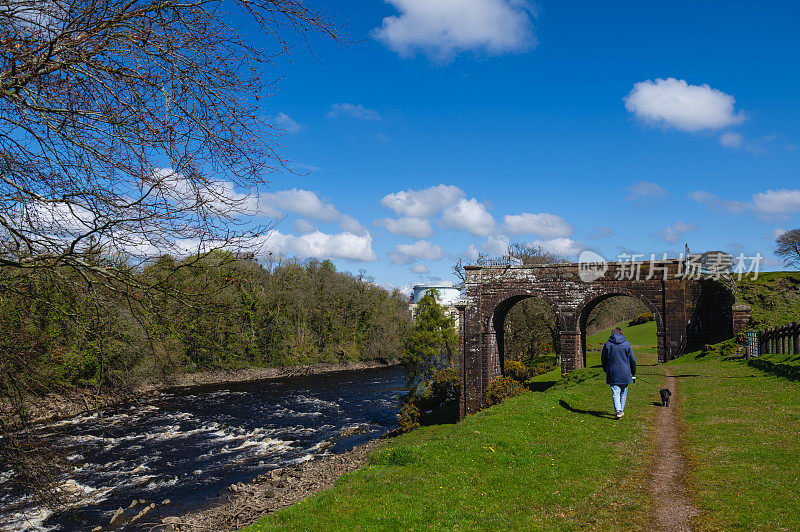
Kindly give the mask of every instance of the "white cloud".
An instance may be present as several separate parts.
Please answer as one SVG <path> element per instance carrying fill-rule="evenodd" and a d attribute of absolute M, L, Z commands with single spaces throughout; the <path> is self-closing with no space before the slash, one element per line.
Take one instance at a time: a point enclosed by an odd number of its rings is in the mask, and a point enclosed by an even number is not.
<path fill-rule="evenodd" d="M 395 251 L 390 253 L 390 259 L 393 264 L 409 264 L 417 260 L 439 260 L 445 256 L 444 250 L 440 245 L 431 243 L 427 241 L 421 240 L 411 244 L 400 244 L 395 247 Z"/>
<path fill-rule="evenodd" d="M 528 244 L 535 247 L 540 246 L 543 250 L 564 257 L 573 257 L 578 255 L 587 248 L 582 242 L 563 237 L 544 240 L 536 240 Z"/>
<path fill-rule="evenodd" d="M 316 231 L 300 236 L 283 234 L 276 230 L 272 230 L 267 235 L 262 246 L 265 250 L 275 253 L 322 259 L 345 259 L 358 262 L 373 262 L 378 260 L 372 248 L 372 239 L 369 234 L 359 235 L 346 232 L 334 234 L 329 234 Z"/>
<path fill-rule="evenodd" d="M 302 218 L 298 218 L 293 225 L 295 232 L 303 234 L 314 232 L 315 228 L 311 223 L 306 220 Z"/>
<path fill-rule="evenodd" d="M 88 232 L 98 225 L 103 223 L 96 218 L 94 213 L 75 203 L 34 201 L 29 203 L 21 204 L 17 215 L 20 228 L 26 232 L 41 233 L 66 237 L 70 236 L 74 237 Z"/>
<path fill-rule="evenodd" d="M 673 78 L 659 79 L 636 83 L 630 93 L 624 99 L 626 109 L 645 122 L 691 132 L 706 129 L 719 129 L 740 123 L 745 119 L 744 113 L 734 111 L 735 98 L 707 85 L 689 85 L 686 81 Z"/>
<path fill-rule="evenodd" d="M 201 206 L 213 215 L 227 217 L 236 217 L 242 215 L 259 215 L 274 216 L 275 213 L 260 208 L 258 197 L 253 193 L 244 193 L 236 191 L 233 183 L 222 180 L 210 180 L 204 183 L 187 179 L 185 175 L 169 167 L 154 169 L 150 177 L 152 181 L 158 185 L 170 201 L 187 209 L 191 209 Z"/>
<path fill-rule="evenodd" d="M 315 193 L 310 191 L 295 188 L 293 189 L 261 194 L 259 198 L 262 208 L 270 212 L 275 212 L 279 209 L 286 210 L 312 219 L 326 221 L 334 221 L 340 218 L 341 215 L 334 206 L 319 199 Z"/>
<path fill-rule="evenodd" d="M 420 263 L 412 265 L 409 269 L 410 271 L 417 274 L 426 274 L 430 273 L 430 272 L 429 268 L 425 265 Z"/>
<path fill-rule="evenodd" d="M 659 185 L 651 182 L 641 181 L 627 188 L 629 194 L 626 198 L 627 201 L 635 201 L 650 198 L 662 197 L 667 195 L 667 191 Z"/>
<path fill-rule="evenodd" d="M 408 57 L 420 52 L 437 62 L 446 62 L 462 51 L 480 50 L 493 54 L 524 51 L 533 48 L 536 44 L 531 18 L 533 13 L 529 4 L 522 0 L 385 0 L 399 10 L 399 15 L 384 18 L 381 27 L 373 30 L 373 36 L 401 56 Z"/>
<path fill-rule="evenodd" d="M 787 216 L 794 213 L 800 212 L 800 190 L 792 189 L 780 189 L 778 190 L 768 190 L 764 192 L 752 194 L 752 202 L 746 202 L 721 199 L 709 192 L 704 190 L 691 192 L 687 195 L 690 199 L 716 209 L 725 210 L 734 213 L 749 211 L 765 217 L 774 216 Z"/>
<path fill-rule="evenodd" d="M 470 244 L 468 249 L 461 255 L 469 261 L 473 263 L 477 261 L 477 260 L 480 255 L 480 250 L 474 244 Z"/>
<path fill-rule="evenodd" d="M 279 113 L 275 118 L 276 123 L 289 133 L 296 133 L 302 129 L 301 125 L 290 117 L 284 113 Z"/>
<path fill-rule="evenodd" d="M 495 221 L 484 205 L 473 198 L 468 200 L 462 198 L 456 204 L 449 207 L 443 212 L 441 221 L 443 226 L 456 229 L 462 229 L 466 230 L 473 235 L 486 236 L 490 234 L 495 226 Z"/>
<path fill-rule="evenodd" d="M 385 227 L 391 234 L 408 236 L 414 238 L 425 238 L 433 234 L 433 231 L 428 220 L 420 218 L 410 217 L 402 217 L 398 219 L 386 218 L 375 220 L 374 224 Z"/>
<path fill-rule="evenodd" d="M 718 210 L 723 210 L 734 213 L 738 213 L 748 209 L 748 205 L 744 202 L 736 201 L 724 200 L 705 190 L 693 191 L 688 194 L 689 198 L 697 202 Z"/>
<path fill-rule="evenodd" d="M 441 184 L 424 189 L 401 191 L 387 195 L 381 200 L 381 204 L 393 210 L 399 215 L 408 217 L 427 218 L 455 203 L 464 196 L 464 192 L 456 186 Z"/>
<path fill-rule="evenodd" d="M 490 254 L 504 256 L 508 254 L 508 248 L 510 243 L 510 239 L 507 236 L 500 234 L 490 236 L 482 247 L 483 250 Z"/>
<path fill-rule="evenodd" d="M 657 231 L 654 236 L 664 240 L 669 243 L 674 243 L 678 242 L 683 238 L 683 234 L 690 231 L 696 230 L 698 228 L 693 224 L 678 222 L 672 226 L 665 227 Z"/>
<path fill-rule="evenodd" d="M 524 213 L 517 215 L 504 215 L 505 231 L 511 234 L 535 234 L 544 238 L 552 238 L 569 236 L 573 230 L 572 226 L 565 220 L 559 216 L 548 213 L 531 214 L 533 213 Z"/>
<path fill-rule="evenodd" d="M 783 234 L 787 232 L 787 230 L 783 228 L 777 228 L 773 230 L 772 237 L 774 239 L 776 239 Z"/>
<path fill-rule="evenodd" d="M 365 234 L 367 231 L 356 219 L 348 215 L 342 215 L 339 221 L 339 225 L 344 231 L 357 234 Z"/>
<path fill-rule="evenodd" d="M 375 110 L 366 108 L 362 105 L 356 105 L 348 103 L 342 103 L 340 104 L 333 104 L 327 115 L 330 118 L 336 118 L 344 116 L 362 120 L 368 120 L 373 121 L 380 120 L 381 117 L 379 112 Z"/>
<path fill-rule="evenodd" d="M 762 193 L 757 193 L 753 195 L 753 207 L 757 212 L 765 214 L 786 214 L 800 212 L 800 190 L 779 189 L 781 190 L 768 190 Z"/>
<path fill-rule="evenodd" d="M 719 140 L 720 144 L 725 147 L 732 148 L 740 148 L 743 144 L 744 138 L 740 133 L 727 132 L 720 135 Z"/>

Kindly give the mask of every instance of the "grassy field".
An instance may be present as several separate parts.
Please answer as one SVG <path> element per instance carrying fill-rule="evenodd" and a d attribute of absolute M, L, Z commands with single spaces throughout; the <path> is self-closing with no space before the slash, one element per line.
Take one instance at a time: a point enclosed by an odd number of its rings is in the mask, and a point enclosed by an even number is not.
<path fill-rule="evenodd" d="M 625 419 L 613 420 L 609 389 L 598 367 L 577 371 L 543 392 L 528 392 L 469 418 L 460 424 L 426 427 L 389 441 L 366 468 L 339 479 L 335 488 L 259 521 L 247 530 L 296 530 L 525 529 L 538 528 L 570 530 L 588 527 L 646 528 L 650 513 L 647 474 L 652 446 L 648 433 L 653 417 L 653 390 L 638 385 L 630 390 Z M 537 376 L 540 383 L 559 379 L 558 373 Z M 660 379 L 661 367 L 648 368 L 655 383 Z"/>
<path fill-rule="evenodd" d="M 657 349 L 656 323 L 652 321 L 640 325 L 628 326 L 629 321 L 625 321 L 608 328 L 593 335 L 587 337 L 587 351 L 600 351 L 603 345 L 611 335 L 611 331 L 614 326 L 619 326 L 622 330 L 624 335 L 632 345 L 635 354 L 644 353 L 656 353 Z"/>
<path fill-rule="evenodd" d="M 691 464 L 690 486 L 696 494 L 696 504 L 704 513 L 699 524 L 704 529 L 800 530 L 800 390 L 798 382 L 765 373 L 739 360 L 725 360 L 717 351 L 708 354 L 694 353 L 671 362 L 669 366 L 678 378 L 678 399 L 683 419 L 687 449 Z M 798 365 L 795 358 L 784 363 Z"/>
<path fill-rule="evenodd" d="M 680 418 L 681 436 L 690 467 L 686 480 L 694 504 L 701 512 L 692 525 L 700 530 L 800 530 L 800 356 L 770 355 L 748 363 L 739 357 L 732 341 L 717 345 L 713 351 L 692 353 L 662 366 L 655 365 L 655 323 L 631 327 L 620 324 L 638 356 L 640 382 L 631 387 L 625 417 L 618 421 L 611 418 L 610 395 L 599 366 L 599 350 L 588 353 L 588 367 L 561 379 L 558 370 L 532 378 L 528 384 L 534 390 L 471 417 L 457 425 L 429 426 L 387 442 L 366 467 L 340 479 L 334 488 L 260 520 L 247 530 L 488 529 L 651 529 L 654 502 L 649 495 L 657 390 L 665 383 L 664 371 L 674 374 L 677 392 L 673 399 Z M 795 298 L 798 275 L 766 275 L 742 292 L 753 303 L 757 323 L 775 325 L 798 319 L 800 305 L 769 315 L 770 293 L 780 292 L 788 305 Z M 587 339 L 589 345 L 602 345 L 611 331 L 606 329 Z"/>

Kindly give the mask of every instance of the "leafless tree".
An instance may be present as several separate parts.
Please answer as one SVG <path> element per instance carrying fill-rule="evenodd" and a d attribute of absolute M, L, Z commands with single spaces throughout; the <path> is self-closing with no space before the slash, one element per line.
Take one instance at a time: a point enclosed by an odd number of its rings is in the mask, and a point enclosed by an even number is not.
<path fill-rule="evenodd" d="M 223 247 L 252 250 L 262 239 L 271 222 L 256 226 L 249 215 L 260 214 L 257 193 L 272 172 L 286 167 L 279 142 L 281 131 L 261 107 L 279 76 L 276 60 L 297 42 L 306 43 L 313 34 L 344 42 L 337 24 L 323 12 L 311 9 L 300 0 L 0 0 L 0 299 L 25 285 L 26 276 L 55 276 L 60 287 L 84 281 L 89 290 L 115 290 L 126 299 L 138 299 L 150 289 L 159 290 L 158 282 L 146 287 L 137 273 L 137 262 L 165 253 L 191 254 Z M 0 462 L 31 472 L 30 478 L 39 478 L 41 449 L 8 438 L 20 425 L 5 423 L 11 419 L 25 424 L 24 395 L 37 382 L 24 351 L 16 348 L 0 354 L 3 389 L 8 391 L 0 422 Z M 102 301 L 97 294 L 98 316 L 103 316 Z"/>
<path fill-rule="evenodd" d="M 800 229 L 793 229 L 785 232 L 776 238 L 777 249 L 776 250 L 776 255 L 783 257 L 786 265 L 791 266 L 800 267 Z"/>
<path fill-rule="evenodd" d="M 121 273 L 94 263 L 86 258 L 99 252 L 140 257 L 160 252 L 251 245 L 267 227 L 253 227 L 244 215 L 258 213 L 256 193 L 271 172 L 285 165 L 278 146 L 279 128 L 270 122 L 259 105 L 273 84 L 263 76 L 277 56 L 291 49 L 291 39 L 317 33 L 341 41 L 338 27 L 322 13 L 311 10 L 300 0 L 8 0 L 0 0 L 0 266 L 31 269 L 67 266 L 113 276 Z"/>

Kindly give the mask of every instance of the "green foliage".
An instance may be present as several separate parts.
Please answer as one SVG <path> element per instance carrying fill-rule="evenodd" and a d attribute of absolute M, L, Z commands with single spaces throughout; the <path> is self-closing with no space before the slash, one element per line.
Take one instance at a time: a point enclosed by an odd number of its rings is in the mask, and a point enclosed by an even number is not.
<path fill-rule="evenodd" d="M 485 402 L 486 406 L 491 406 L 499 404 L 506 399 L 523 393 L 527 391 L 524 385 L 520 382 L 508 376 L 500 376 L 490 382 L 486 389 Z"/>
<path fill-rule="evenodd" d="M 654 321 L 654 317 L 652 312 L 646 312 L 636 316 L 629 322 L 629 326 L 633 326 L 640 325 L 646 323 L 650 321 Z"/>
<path fill-rule="evenodd" d="M 416 307 L 413 325 L 405 339 L 402 361 L 407 371 L 408 384 L 412 389 L 412 396 L 424 393 L 430 385 L 434 373 L 443 367 L 451 366 L 458 349 L 458 335 L 455 329 L 454 318 L 446 313 L 445 308 L 437 303 L 435 298 L 437 294 L 436 289 L 431 289 L 421 298 Z"/>
<path fill-rule="evenodd" d="M 155 287 L 148 292 L 125 285 L 107 286 L 70 272 L 20 272 L 0 268 L 0 319 L 7 333 L 0 336 L 0 394 L 31 392 L 44 393 L 60 386 L 128 385 L 135 379 L 179 371 L 285 365 L 399 357 L 408 325 L 407 299 L 399 292 L 389 293 L 371 283 L 370 279 L 337 271 L 330 261 L 288 261 L 263 265 L 251 259 L 220 251 L 179 260 L 165 255 L 135 274 L 137 282 Z"/>
<path fill-rule="evenodd" d="M 398 430 L 401 432 L 408 432 L 420 427 L 419 421 L 421 413 L 418 407 L 411 403 L 406 403 L 401 406 L 400 414 L 398 414 Z"/>
<path fill-rule="evenodd" d="M 519 382 L 524 383 L 529 376 L 528 368 L 522 362 L 511 360 L 509 360 L 504 363 L 504 372 L 505 376 L 509 377 Z"/>
<path fill-rule="evenodd" d="M 450 367 L 445 367 L 436 372 L 433 376 L 430 384 L 431 408 L 439 407 L 448 402 L 458 399 L 460 393 L 461 379 L 457 371 Z"/>

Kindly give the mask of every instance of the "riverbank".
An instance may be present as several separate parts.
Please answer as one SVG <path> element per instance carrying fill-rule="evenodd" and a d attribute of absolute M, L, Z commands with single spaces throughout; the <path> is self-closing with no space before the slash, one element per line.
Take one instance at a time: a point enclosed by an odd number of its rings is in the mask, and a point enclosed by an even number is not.
<path fill-rule="evenodd" d="M 179 517 L 169 517 L 162 520 L 163 530 L 167 532 L 190 531 L 235 531 L 255 521 L 262 516 L 295 504 L 321 491 L 331 488 L 342 475 L 360 468 L 365 465 L 371 453 L 381 445 L 381 440 L 374 440 L 341 454 L 324 456 L 316 459 L 273 470 L 254 479 L 250 482 L 230 485 L 228 494 L 215 504 L 206 509 Z"/>
<path fill-rule="evenodd" d="M 323 363 L 284 367 L 255 367 L 232 370 L 216 370 L 187 373 L 170 374 L 158 379 L 149 379 L 136 384 L 129 389 L 119 389 L 98 393 L 92 390 L 72 389 L 37 397 L 31 396 L 27 397 L 25 407 L 29 422 L 35 423 L 60 420 L 82 414 L 88 414 L 100 409 L 128 402 L 138 402 L 156 395 L 167 390 L 202 385 L 216 385 L 251 382 L 255 381 L 325 374 L 346 371 L 372 369 L 399 365 L 398 359 L 377 359 L 379 360 L 356 361 L 337 363 Z M 0 402 L 0 419 L 12 425 L 15 421 L 11 416 L 12 409 L 8 400 L 4 398 Z"/>

